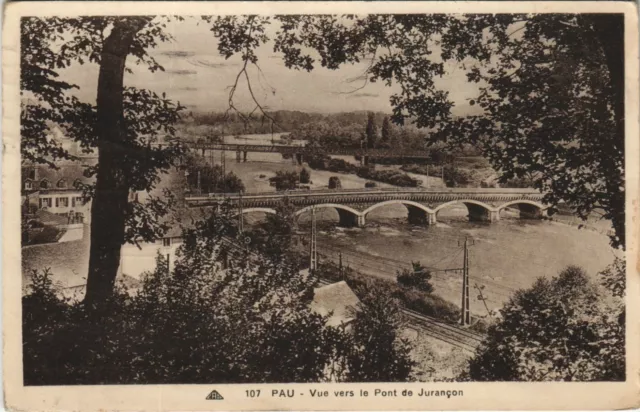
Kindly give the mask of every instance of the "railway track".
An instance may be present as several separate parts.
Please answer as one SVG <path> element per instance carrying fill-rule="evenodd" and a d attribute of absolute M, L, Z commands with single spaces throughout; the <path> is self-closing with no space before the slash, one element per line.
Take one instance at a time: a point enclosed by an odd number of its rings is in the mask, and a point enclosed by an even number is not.
<path fill-rule="evenodd" d="M 469 353 L 474 353 L 476 348 L 483 341 L 483 335 L 448 324 L 431 317 L 419 313 L 409 309 L 403 308 L 402 311 L 405 320 L 415 326 L 419 327 L 421 332 L 428 336 L 449 344 L 462 350 Z M 334 283 L 324 279 L 319 279 L 318 283 L 325 286 Z"/>
<path fill-rule="evenodd" d="M 419 327 L 423 333 L 438 340 L 442 341 L 470 353 L 474 352 L 476 347 L 481 343 L 483 336 L 479 334 L 448 324 L 446 324 L 431 317 L 423 315 L 403 307 L 402 312 L 406 320 L 414 325 Z M 222 239 L 224 243 L 239 250 L 245 250 L 245 247 L 237 244 L 235 240 L 226 237 Z M 67 290 L 79 290 L 87 285 L 85 284 L 61 288 Z M 324 285 L 328 285 L 334 283 L 324 279 L 319 279 L 317 284 Z M 260 258 L 260 255 L 254 252 L 249 252 L 253 257 Z"/>

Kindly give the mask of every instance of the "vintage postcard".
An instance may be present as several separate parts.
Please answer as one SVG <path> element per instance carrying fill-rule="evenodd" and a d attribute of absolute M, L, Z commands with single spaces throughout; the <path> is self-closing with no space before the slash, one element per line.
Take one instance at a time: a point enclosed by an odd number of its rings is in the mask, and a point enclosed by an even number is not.
<path fill-rule="evenodd" d="M 3 32 L 3 233 L 4 391 L 7 410 L 33 411 L 310 410 L 456 410 L 627 409 L 640 407 L 639 258 L 638 16 L 636 4 L 619 2 L 204 2 L 16 2 L 6 5 Z"/>

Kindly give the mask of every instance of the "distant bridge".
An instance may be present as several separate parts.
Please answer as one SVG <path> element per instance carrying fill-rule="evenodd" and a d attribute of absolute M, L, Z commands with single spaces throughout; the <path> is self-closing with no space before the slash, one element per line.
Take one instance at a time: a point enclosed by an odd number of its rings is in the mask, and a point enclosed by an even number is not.
<path fill-rule="evenodd" d="M 200 150 L 203 157 L 205 157 L 208 151 L 216 150 L 229 151 L 236 151 L 236 161 L 246 161 L 248 152 L 278 153 L 290 156 L 301 165 L 305 155 L 319 154 L 356 156 L 360 157 L 363 164 L 367 164 L 369 158 L 401 158 L 424 159 L 431 159 L 429 151 L 403 150 L 399 150 L 376 148 L 372 149 L 360 148 L 323 148 L 289 145 L 246 144 L 230 143 L 187 143 L 193 149 Z"/>
<path fill-rule="evenodd" d="M 519 208 L 521 218 L 535 219 L 545 217 L 548 206 L 542 203 L 543 194 L 533 189 L 484 188 L 480 189 L 461 188 L 437 189 L 398 189 L 391 189 L 319 190 L 300 192 L 278 192 L 243 194 L 210 194 L 206 196 L 194 196 L 185 198 L 189 207 L 208 206 L 215 206 L 226 200 L 237 206 L 242 203 L 242 214 L 259 212 L 276 214 L 275 207 L 286 198 L 296 209 L 296 217 L 313 209 L 332 208 L 336 210 L 340 220 L 339 224 L 344 227 L 365 226 L 367 214 L 380 207 L 396 204 L 401 204 L 407 207 L 409 222 L 420 224 L 436 224 L 439 211 L 455 205 L 463 205 L 467 207 L 469 220 L 494 222 L 500 219 L 500 212 L 509 207 Z"/>

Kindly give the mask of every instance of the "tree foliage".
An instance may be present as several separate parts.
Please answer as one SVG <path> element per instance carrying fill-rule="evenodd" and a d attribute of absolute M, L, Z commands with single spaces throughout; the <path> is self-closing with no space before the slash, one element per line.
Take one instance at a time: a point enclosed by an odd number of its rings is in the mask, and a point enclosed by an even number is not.
<path fill-rule="evenodd" d="M 399 91 L 391 94 L 392 120 L 400 125 L 410 118 L 418 127 L 439 130 L 429 141 L 444 140 L 452 144 L 470 143 L 481 148 L 505 179 L 534 172 L 534 185 L 546 193 L 545 203 L 568 202 L 583 219 L 595 211 L 614 222 L 613 246 L 624 245 L 624 84 L 622 18 L 617 15 L 561 15 L 557 14 L 507 15 L 383 15 L 359 16 L 296 15 L 203 17 L 218 41 L 218 52 L 227 59 L 238 54 L 244 62 L 237 76 L 250 86 L 247 66 L 259 64 L 256 49 L 271 41 L 288 68 L 311 71 L 318 65 L 332 70 L 346 64 L 369 61 L 366 81 L 397 85 Z M 100 148 L 92 213 L 92 239 L 88 297 L 101 299 L 110 293 L 118 266 L 120 245 L 126 238 L 128 192 L 133 188 L 153 188 L 159 172 L 174 160 L 178 148 L 152 146 L 142 133 L 160 129 L 171 136 L 173 123 L 182 107 L 154 94 L 125 89 L 122 80 L 128 58 L 152 71 L 163 69 L 147 51 L 171 37 L 166 30 L 167 17 L 89 17 L 65 19 L 24 18 L 21 29 L 23 110 L 22 114 L 23 158 L 41 162 L 67 156 L 61 148 L 47 141 L 43 133 L 47 122 L 61 123 L 71 137 Z M 480 96 L 469 103 L 480 106 L 483 115 L 453 120 L 450 111 L 453 105 L 446 91 L 437 89 L 435 78 L 445 73 L 444 61 L 464 61 L 470 81 L 480 82 Z M 97 107 L 78 102 L 70 93 L 74 85 L 59 81 L 57 70 L 86 60 L 100 64 Z M 232 99 L 237 83 L 230 90 L 228 108 L 246 121 Z M 127 94 L 145 100 L 148 104 L 127 107 Z M 269 39 L 265 27 L 276 21 L 281 28 Z M 274 118 L 256 101 L 264 119 L 274 123 Z"/>
<path fill-rule="evenodd" d="M 295 214 L 296 208 L 292 205 L 286 197 L 275 208 L 276 214 L 267 214 L 264 222 L 259 224 L 253 229 L 249 235 L 252 239 L 251 245 L 272 260 L 297 260 L 293 248 L 295 244 L 294 232 L 297 226 L 297 218 Z"/>
<path fill-rule="evenodd" d="M 484 381 L 592 381 L 625 379 L 625 344 L 624 323 L 620 316 L 624 306 L 620 302 L 613 306 L 607 303 L 596 286 L 592 284 L 583 270 L 577 267 L 568 267 L 553 279 L 539 278 L 531 288 L 518 291 L 500 311 L 501 319 L 489 328 L 488 335 L 469 364 L 468 379 Z"/>
<path fill-rule="evenodd" d="M 385 116 L 382 123 L 381 132 L 381 136 L 379 144 L 379 147 L 386 148 L 390 148 L 392 139 L 392 130 L 390 121 L 388 116 Z"/>
<path fill-rule="evenodd" d="M 375 116 L 374 112 L 369 112 L 368 114 L 366 128 L 365 132 L 366 142 L 366 148 L 375 148 L 377 141 L 377 128 Z"/>
<path fill-rule="evenodd" d="M 325 368 L 335 354 L 335 345 L 348 343 L 347 338 L 325 326 L 325 319 L 311 312 L 308 306 L 315 280 L 302 274 L 296 269 L 280 263 L 256 265 L 245 251 L 229 249 L 230 265 L 224 270 L 219 259 L 226 244 L 221 239 L 234 233 L 226 216 L 232 210 L 226 205 L 220 215 L 215 214 L 185 232 L 176 262 L 169 267 L 166 260 L 159 256 L 155 271 L 146 274 L 136 294 L 117 293 L 100 312 L 101 327 L 94 327 L 95 313 L 90 316 L 84 304 L 58 298 L 47 273 L 34 277 L 30 293 L 24 297 L 25 384 L 170 383 L 243 382 L 315 382 L 325 380 Z"/>
<path fill-rule="evenodd" d="M 546 192 L 545 201 L 553 205 L 563 201 L 568 202 L 583 219 L 595 210 L 614 223 L 615 235 L 611 240 L 613 246 L 624 246 L 624 73 L 623 20 L 621 15 L 607 14 L 504 14 L 500 15 L 379 15 L 357 16 L 280 16 L 283 26 L 275 40 L 275 50 L 284 53 L 286 66 L 311 71 L 317 63 L 310 50 L 317 52 L 322 67 L 334 69 L 345 63 L 356 63 L 369 59 L 368 81 L 399 85 L 400 92 L 392 94 L 393 120 L 400 124 L 411 118 L 418 126 L 440 130 L 432 140 L 443 139 L 453 144 L 468 143 L 479 146 L 505 180 L 535 171 L 536 187 Z M 480 95 L 469 103 L 482 109 L 482 115 L 453 120 L 450 111 L 453 105 L 446 92 L 437 88 L 434 79 L 445 72 L 444 61 L 457 61 L 467 69 L 469 81 L 479 82 Z"/>
<path fill-rule="evenodd" d="M 108 17 L 46 18 L 28 17 L 21 20 L 21 96 L 22 100 L 21 123 L 21 152 L 24 161 L 49 164 L 53 168 L 57 159 L 74 159 L 72 155 L 49 137 L 49 127 L 58 125 L 69 138 L 78 142 L 87 151 L 98 149 L 99 163 L 87 170 L 87 175 L 96 177 L 96 183 L 84 188 L 85 196 L 93 198 L 92 209 L 91 252 L 87 298 L 99 302 L 111 293 L 118 267 L 120 247 L 125 241 L 152 240 L 165 229 L 156 218 L 137 205 L 128 204 L 128 196 L 131 191 L 151 191 L 182 152 L 182 148 L 172 142 L 162 147 L 153 145 L 161 137 L 175 134 L 174 125 L 183 107 L 151 91 L 123 87 L 122 78 L 127 56 L 132 56 L 137 64 L 146 65 L 151 72 L 163 69 L 146 51 L 161 41 L 169 40 L 170 36 L 164 33 L 165 20 L 146 17 Z M 58 71 L 73 64 L 96 63 L 100 66 L 97 105 L 81 102 L 70 93 L 78 86 L 58 80 Z M 153 202 L 155 214 L 168 210 L 170 204 L 157 196 Z"/>
<path fill-rule="evenodd" d="M 429 282 L 432 276 L 428 270 L 418 262 L 412 262 L 412 269 L 410 270 L 405 269 L 396 273 L 396 277 L 398 284 L 405 287 L 414 288 L 421 291 L 429 293 L 433 292 L 433 285 Z"/>
<path fill-rule="evenodd" d="M 456 120 L 442 128 L 441 138 L 459 142 L 471 142 L 481 148 L 504 180 L 533 176 L 533 185 L 546 193 L 544 201 L 556 206 L 561 201 L 567 202 L 581 218 L 586 218 L 594 212 L 611 221 L 616 233 L 611 239 L 612 246 L 624 246 L 624 106 L 623 21 L 621 16 L 598 14 L 550 15 L 526 15 L 470 16 L 463 22 L 463 28 L 473 40 L 464 42 L 453 52 L 455 58 L 474 57 L 478 62 L 468 72 L 469 81 L 480 83 L 480 95 L 470 104 L 478 104 L 483 114 Z M 481 38 L 482 31 L 490 34 Z"/>
<path fill-rule="evenodd" d="M 310 182 L 310 175 L 309 171 L 305 168 L 302 168 L 299 175 L 299 182 L 302 184 L 309 184 Z"/>
<path fill-rule="evenodd" d="M 297 172 L 293 171 L 288 171 L 280 170 L 276 171 L 276 175 L 268 179 L 272 183 L 278 191 L 283 191 L 296 189 L 299 182 L 300 176 Z"/>
<path fill-rule="evenodd" d="M 399 336 L 399 331 L 402 324 L 401 306 L 397 300 L 385 289 L 373 284 L 365 284 L 360 287 L 366 290 L 360 290 L 361 302 L 358 306 L 356 315 L 352 324 L 353 340 L 353 349 L 347 356 L 347 380 L 357 382 L 388 382 L 407 381 L 415 362 L 411 360 L 410 355 L 411 348 L 408 342 Z"/>
<path fill-rule="evenodd" d="M 202 158 L 195 156 L 188 156 L 184 168 L 187 175 L 187 183 L 191 191 L 200 191 L 200 193 L 236 193 L 245 191 L 245 187 L 241 179 L 231 171 L 223 175 L 223 168 L 219 165 L 210 165 Z"/>

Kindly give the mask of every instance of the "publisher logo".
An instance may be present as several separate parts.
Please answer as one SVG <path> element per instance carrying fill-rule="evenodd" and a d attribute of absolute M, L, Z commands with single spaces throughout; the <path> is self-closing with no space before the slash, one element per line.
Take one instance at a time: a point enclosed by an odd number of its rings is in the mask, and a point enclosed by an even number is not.
<path fill-rule="evenodd" d="M 222 400 L 224 399 L 220 394 L 218 391 L 214 390 L 209 393 L 209 394 L 206 398 L 206 400 Z"/>

